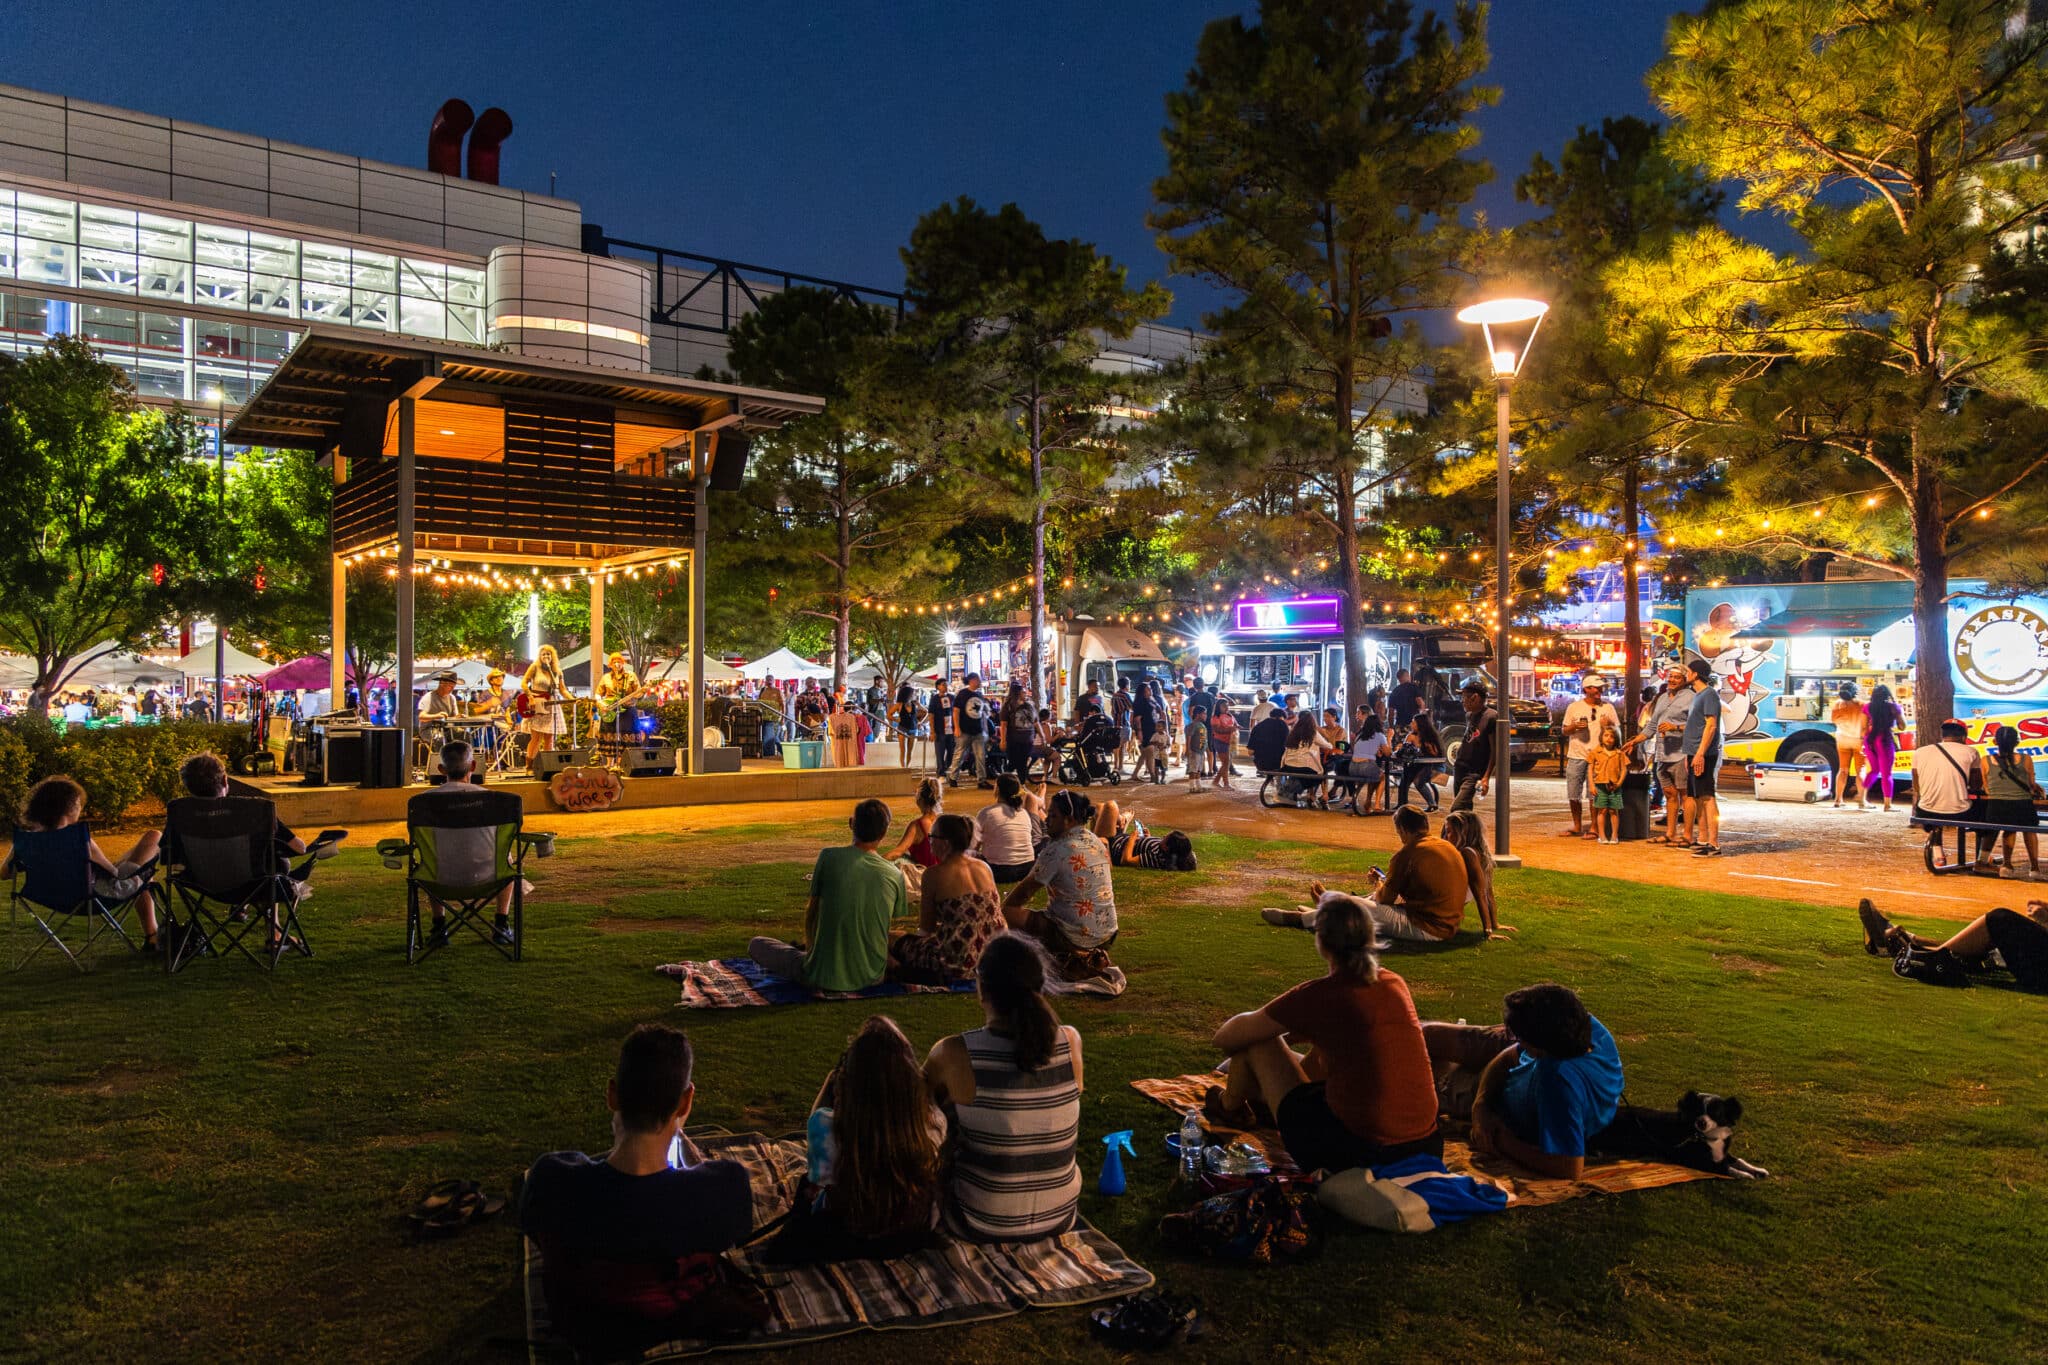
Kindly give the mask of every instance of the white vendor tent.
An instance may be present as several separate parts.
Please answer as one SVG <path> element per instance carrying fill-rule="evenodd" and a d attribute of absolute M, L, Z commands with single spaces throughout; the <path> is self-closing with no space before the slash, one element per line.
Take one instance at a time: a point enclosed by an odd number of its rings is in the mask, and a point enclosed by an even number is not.
<path fill-rule="evenodd" d="M 807 678 L 824 679 L 832 677 L 832 669 L 828 666 L 817 665 L 801 658 L 785 647 L 743 666 L 739 671 L 745 678 L 757 680 L 772 676 L 778 679 L 791 678 Z"/>
<path fill-rule="evenodd" d="M 689 674 L 688 659 L 680 658 L 650 660 L 645 682 L 680 681 L 687 679 Z M 705 679 L 706 684 L 738 681 L 744 676 L 740 671 L 718 659 L 707 656 L 705 663 Z"/>
<path fill-rule="evenodd" d="M 225 647 L 223 673 L 228 678 L 242 677 L 261 678 L 277 666 L 240 650 L 228 641 Z M 215 676 L 215 647 L 210 643 L 198 647 L 178 660 L 174 668 L 180 676 L 204 678 L 210 679 Z"/>
<path fill-rule="evenodd" d="M 163 685 L 177 680 L 178 665 L 160 662 L 116 647 L 112 641 L 105 641 L 79 653 L 78 657 L 90 660 L 64 680 L 64 687 L 120 688 Z"/>

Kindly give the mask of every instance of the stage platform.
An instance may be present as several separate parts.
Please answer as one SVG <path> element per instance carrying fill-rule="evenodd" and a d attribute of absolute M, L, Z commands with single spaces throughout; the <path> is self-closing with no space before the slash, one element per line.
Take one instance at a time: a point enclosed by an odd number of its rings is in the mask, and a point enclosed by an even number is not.
<path fill-rule="evenodd" d="M 892 766 L 793 770 L 764 764 L 736 773 L 670 777 L 637 777 L 624 779 L 625 794 L 615 809 L 743 803 L 833 800 L 853 801 L 872 796 L 899 800 L 913 795 L 921 773 Z M 404 820 L 407 799 L 423 787 L 368 789 L 351 786 L 305 786 L 295 777 L 238 779 L 237 784 L 276 801 L 279 819 L 296 830 Z M 519 794 L 529 817 L 557 812 L 544 783 L 525 780 L 488 781 L 489 788 Z"/>

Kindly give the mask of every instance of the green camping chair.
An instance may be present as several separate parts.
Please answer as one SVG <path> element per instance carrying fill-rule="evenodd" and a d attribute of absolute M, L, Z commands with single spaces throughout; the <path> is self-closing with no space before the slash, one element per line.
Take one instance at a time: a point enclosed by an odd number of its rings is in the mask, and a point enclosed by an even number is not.
<path fill-rule="evenodd" d="M 407 809 L 408 839 L 380 841 L 377 850 L 388 868 L 407 872 L 407 961 L 416 963 L 444 943 L 427 939 L 421 905 L 438 903 L 444 908 L 447 942 L 465 927 L 508 959 L 517 962 L 523 955 L 523 864 L 529 850 L 539 857 L 552 856 L 553 834 L 523 832 L 523 804 L 519 795 L 462 784 L 460 789 L 441 788 L 410 798 Z M 493 926 L 499 896 L 509 885 L 511 892 L 509 911 L 510 943 L 499 942 Z"/>

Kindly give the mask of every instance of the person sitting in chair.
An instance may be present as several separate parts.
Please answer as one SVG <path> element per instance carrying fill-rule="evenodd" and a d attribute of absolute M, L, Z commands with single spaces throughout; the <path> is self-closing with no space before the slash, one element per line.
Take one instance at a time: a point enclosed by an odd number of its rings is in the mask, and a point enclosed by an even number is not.
<path fill-rule="evenodd" d="M 694 1101 L 692 1047 L 683 1031 L 663 1024 L 642 1024 L 625 1039 L 606 1093 L 614 1142 L 600 1159 L 575 1150 L 544 1154 L 529 1168 L 520 1198 L 519 1226 L 541 1248 L 548 1301 L 555 1325 L 589 1358 L 614 1359 L 669 1336 L 729 1333 L 752 1324 L 722 1290 L 720 1255 L 752 1234 L 753 1204 L 747 1168 L 735 1161 L 706 1161 L 682 1131 Z"/>
<path fill-rule="evenodd" d="M 493 879 L 497 869 L 496 830 L 490 827 L 439 830 L 436 840 L 440 881 L 449 886 L 479 885 Z M 441 746 L 440 755 L 444 781 L 414 795 L 415 800 L 444 798 L 481 790 L 474 780 L 475 757 L 471 744 L 457 740 Z M 509 916 L 514 887 L 509 881 L 499 892 L 492 936 L 497 943 L 509 946 L 513 940 Z M 447 945 L 446 906 L 438 899 L 429 897 L 432 908 L 431 946 Z"/>
<path fill-rule="evenodd" d="M 910 915 L 907 891 L 902 873 L 877 851 L 892 821 L 888 806 L 872 797 L 857 804 L 849 822 L 853 843 L 820 851 L 814 866 L 805 921 L 805 947 L 764 936 L 751 940 L 748 955 L 767 972 L 823 992 L 857 992 L 882 981 L 887 967 L 890 922 Z"/>
<path fill-rule="evenodd" d="M 144 934 L 143 952 L 154 955 L 158 950 L 158 924 L 145 870 L 157 861 L 161 835 L 158 831 L 146 831 L 119 861 L 111 860 L 95 839 L 88 840 L 87 851 L 93 867 L 93 892 L 110 904 L 133 898 Z M 82 787 L 71 778 L 59 775 L 46 778 L 31 791 L 18 817 L 22 828 L 33 831 L 52 831 L 73 825 L 81 818 L 87 797 Z"/>

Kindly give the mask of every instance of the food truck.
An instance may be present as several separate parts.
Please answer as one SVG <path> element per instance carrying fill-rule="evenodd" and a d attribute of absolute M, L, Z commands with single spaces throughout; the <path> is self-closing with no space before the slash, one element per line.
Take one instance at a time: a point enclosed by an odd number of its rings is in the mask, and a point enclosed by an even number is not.
<path fill-rule="evenodd" d="M 1886 685 L 1905 715 L 1896 772 L 1909 780 L 1917 715 L 1912 585 L 1904 580 L 1851 580 L 1830 582 L 1695 588 L 1687 594 L 1684 657 L 1710 660 L 1721 696 L 1727 760 L 1835 767 L 1837 746 L 1827 714 L 1843 683 L 1854 683 L 1859 700 L 1867 701 L 1874 685 Z M 2048 754 L 2048 597 L 1992 597 L 1980 580 L 1951 582 L 1944 665 L 1953 671 L 1955 717 L 1969 726 L 1971 744 L 1988 751 L 1999 726 L 2012 725 L 2020 732 L 2020 751 L 2039 765 Z"/>
<path fill-rule="evenodd" d="M 1196 643 L 1200 676 L 1241 707 L 1252 706 L 1257 692 L 1300 695 L 1303 709 L 1335 707 L 1346 715 L 1343 599 L 1337 595 L 1236 601 L 1226 628 L 1199 632 Z M 1373 624 L 1366 627 L 1362 641 L 1368 685 L 1392 690 L 1399 669 L 1428 684 L 1433 716 L 1451 754 L 1464 732 L 1464 715 L 1457 696 L 1466 679 L 1477 676 L 1497 695 L 1490 669 L 1492 646 L 1486 634 L 1462 626 Z M 1517 767 L 1528 767 L 1554 748 L 1546 709 L 1537 701 L 1515 701 L 1511 758 Z"/>
<path fill-rule="evenodd" d="M 1157 678 L 1164 689 L 1176 681 L 1174 669 L 1151 634 L 1132 626 L 1104 624 L 1087 617 L 1048 620 L 1043 658 L 1048 670 L 1057 669 L 1057 682 L 1050 690 L 1058 696 L 1060 717 L 1070 718 L 1088 682 L 1098 681 L 1105 696 L 1114 691 L 1120 679 L 1130 679 L 1134 688 L 1144 679 Z M 980 675 L 985 689 L 999 697 L 1007 694 L 1010 682 L 1029 683 L 1029 624 L 1027 615 L 1021 620 L 957 627 L 950 631 L 947 648 L 948 681 L 954 686 L 969 673 Z"/>

